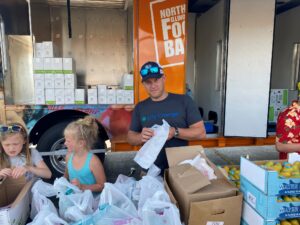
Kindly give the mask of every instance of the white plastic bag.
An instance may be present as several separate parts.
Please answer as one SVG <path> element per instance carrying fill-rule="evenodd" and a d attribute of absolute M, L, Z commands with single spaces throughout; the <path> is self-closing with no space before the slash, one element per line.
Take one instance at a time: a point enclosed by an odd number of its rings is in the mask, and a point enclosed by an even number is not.
<path fill-rule="evenodd" d="M 147 172 L 148 177 L 149 176 L 156 177 L 160 175 L 161 171 L 161 169 L 154 164 L 152 164 Z"/>
<path fill-rule="evenodd" d="M 46 197 L 49 197 L 56 196 L 58 193 L 55 189 L 53 185 L 45 182 L 41 180 L 37 180 L 32 187 L 31 192 L 33 193 L 37 192 Z"/>
<path fill-rule="evenodd" d="M 40 211 L 32 221 L 26 225 L 68 225 L 68 223 L 60 218 L 59 219 L 58 215 L 46 209 L 44 209 Z"/>
<path fill-rule="evenodd" d="M 151 176 L 144 176 L 139 182 L 140 189 L 140 193 L 138 205 L 138 211 L 140 216 L 141 214 L 141 210 L 144 204 L 148 198 L 152 198 L 154 194 L 158 191 L 163 191 L 164 189 L 164 188 L 162 180 L 159 180 Z"/>
<path fill-rule="evenodd" d="M 130 215 L 134 218 L 137 217 L 137 211 L 132 201 L 124 194 L 113 185 L 114 184 L 109 183 L 105 183 L 104 188 L 100 196 L 100 201 L 99 206 L 101 206 L 107 204 L 115 206 L 118 208 L 119 208 L 125 212 Z"/>
<path fill-rule="evenodd" d="M 72 184 L 64 177 L 56 178 L 53 185 L 55 190 L 59 193 L 66 194 L 77 193 L 81 193 L 82 191 L 76 186 Z"/>
<path fill-rule="evenodd" d="M 97 212 L 93 215 L 94 223 L 93 225 L 142 225 L 142 221 L 138 218 L 136 217 L 132 217 L 132 215 L 125 211 L 113 205 L 105 204 L 104 204 L 99 207 L 99 211 Z"/>
<path fill-rule="evenodd" d="M 94 198 L 92 193 L 91 190 L 86 190 L 82 193 L 77 193 L 69 195 L 66 196 L 82 213 L 86 215 L 91 214 L 94 212 L 93 208 L 94 202 Z"/>
<path fill-rule="evenodd" d="M 147 169 L 153 164 L 162 148 L 164 145 L 168 137 L 169 133 L 170 126 L 169 125 L 164 119 L 162 125 L 155 125 L 151 128 L 154 130 L 154 136 L 149 139 L 142 147 L 137 153 L 134 159 L 142 168 Z"/>
<path fill-rule="evenodd" d="M 47 198 L 38 192 L 37 191 L 33 193 L 31 207 L 30 218 L 33 219 L 35 218 L 40 211 L 45 210 L 43 211 L 47 210 L 47 211 L 57 215 L 57 211 L 56 208 L 52 202 L 52 201 Z"/>
<path fill-rule="evenodd" d="M 68 208 L 72 207 L 73 205 L 74 207 L 74 203 L 69 199 L 67 195 L 62 194 L 60 195 L 59 196 L 59 213 L 60 217 L 63 217 L 61 218 L 66 219 L 66 215 L 65 214 Z"/>
<path fill-rule="evenodd" d="M 85 219 L 83 218 L 87 217 L 87 215 L 81 212 L 79 208 L 75 206 L 72 206 L 68 208 L 67 209 L 64 214 L 64 219 L 65 217 L 66 221 L 73 222 L 79 221 Z"/>
<path fill-rule="evenodd" d="M 126 176 L 122 174 L 120 174 L 117 178 L 117 179 L 114 184 L 115 188 L 116 187 L 130 199 L 132 200 L 132 194 L 137 182 L 135 178 Z"/>
<path fill-rule="evenodd" d="M 169 202 L 162 201 L 150 199 L 148 199 L 145 203 L 142 209 L 142 217 L 143 225 L 181 225 L 180 217 L 179 215 L 179 211 L 175 205 Z"/>
<path fill-rule="evenodd" d="M 179 163 L 179 165 L 184 164 L 190 164 L 196 168 L 205 176 L 210 180 L 217 179 L 216 175 L 214 174 L 214 170 L 209 166 L 204 158 L 203 159 L 199 153 L 194 159 L 190 160 L 186 160 Z"/>

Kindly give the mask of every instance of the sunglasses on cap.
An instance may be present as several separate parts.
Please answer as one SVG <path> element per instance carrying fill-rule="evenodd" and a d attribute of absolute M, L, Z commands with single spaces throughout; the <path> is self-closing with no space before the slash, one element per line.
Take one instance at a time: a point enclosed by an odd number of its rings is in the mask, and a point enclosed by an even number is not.
<path fill-rule="evenodd" d="M 1 125 L 0 128 L 0 132 L 3 133 L 9 132 L 13 133 L 16 132 L 20 132 L 22 129 L 22 127 L 18 125 L 12 125 L 8 126 L 4 125 Z"/>
<path fill-rule="evenodd" d="M 146 68 L 142 69 L 140 72 L 141 75 L 144 76 L 148 75 L 149 73 L 154 74 L 160 73 L 159 72 L 160 68 L 156 66 L 148 68 Z"/>

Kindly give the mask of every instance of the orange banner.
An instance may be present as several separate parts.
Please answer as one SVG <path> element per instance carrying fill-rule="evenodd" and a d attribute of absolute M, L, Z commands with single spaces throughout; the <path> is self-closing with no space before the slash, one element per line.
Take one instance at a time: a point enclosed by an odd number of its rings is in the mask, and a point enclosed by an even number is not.
<path fill-rule="evenodd" d="M 188 8 L 187 0 L 136 0 L 134 5 L 135 9 L 135 61 L 135 67 L 136 83 L 138 90 L 138 101 L 145 99 L 147 96 L 140 79 L 139 72 L 140 67 L 147 61 L 156 61 L 163 67 L 167 78 L 166 81 L 166 87 L 167 91 L 175 93 L 185 93 L 185 71 L 186 37 L 186 21 Z"/>

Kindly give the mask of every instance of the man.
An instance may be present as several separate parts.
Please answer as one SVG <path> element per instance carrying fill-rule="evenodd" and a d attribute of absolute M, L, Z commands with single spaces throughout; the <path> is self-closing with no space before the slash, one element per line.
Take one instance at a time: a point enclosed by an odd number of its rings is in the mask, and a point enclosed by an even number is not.
<path fill-rule="evenodd" d="M 206 137 L 206 133 L 203 121 L 197 108 L 192 99 L 188 96 L 169 93 L 165 91 L 165 83 L 166 79 L 163 70 L 159 64 L 155 62 L 146 62 L 141 68 L 140 73 L 142 77 L 142 82 L 149 96 L 147 99 L 137 104 L 133 112 L 131 123 L 128 134 L 128 142 L 133 145 L 142 145 L 152 137 L 155 134 L 151 128 L 154 124 L 162 125 L 162 118 L 169 123 L 170 127 L 168 138 L 166 144 L 159 154 L 154 164 L 159 167 L 162 173 L 168 166 L 164 147 L 186 146 L 188 144 L 188 140 L 194 140 L 204 138 Z"/>
<path fill-rule="evenodd" d="M 300 106 L 298 101 L 294 101 L 291 106 L 290 106 L 279 114 L 277 121 L 276 132 L 276 148 L 280 153 L 280 159 L 286 159 L 287 157 L 287 153 L 294 152 L 300 152 Z"/>

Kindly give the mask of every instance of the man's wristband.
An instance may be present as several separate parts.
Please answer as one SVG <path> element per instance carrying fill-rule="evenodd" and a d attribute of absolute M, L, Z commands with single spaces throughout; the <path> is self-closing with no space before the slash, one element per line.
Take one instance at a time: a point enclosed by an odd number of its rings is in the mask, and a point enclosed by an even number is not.
<path fill-rule="evenodd" d="M 174 127 L 175 131 L 174 136 L 175 138 L 179 137 L 179 129 L 176 127 Z"/>

